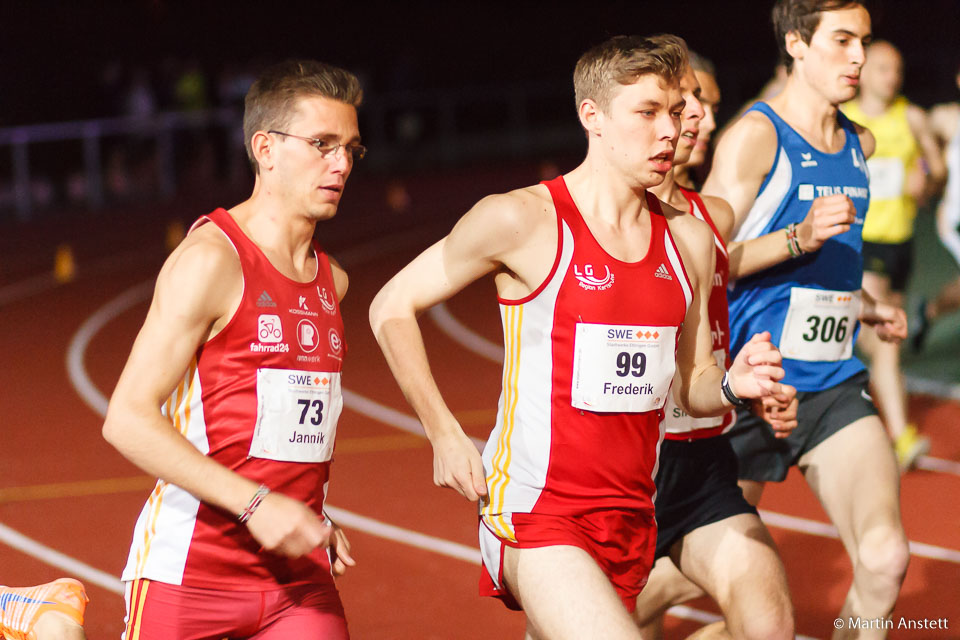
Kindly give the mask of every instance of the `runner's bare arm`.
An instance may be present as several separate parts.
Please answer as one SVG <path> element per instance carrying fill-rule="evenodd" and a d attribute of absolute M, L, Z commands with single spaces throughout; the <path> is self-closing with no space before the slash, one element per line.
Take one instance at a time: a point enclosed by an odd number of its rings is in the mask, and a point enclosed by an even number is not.
<path fill-rule="evenodd" d="M 773 166 L 778 146 L 776 131 L 771 121 L 763 114 L 752 112 L 745 115 L 730 128 L 718 143 L 711 169 L 703 188 L 703 195 L 719 197 L 727 202 L 733 210 L 734 219 L 733 228 L 734 233 L 738 230 L 754 202 L 764 180 Z"/>
<path fill-rule="evenodd" d="M 701 196 L 705 206 L 725 243 L 728 243 L 732 235 L 734 224 L 734 216 L 732 206 L 721 198 L 713 196 Z"/>
<path fill-rule="evenodd" d="M 721 381 L 725 371 L 717 365 L 712 353 L 712 340 L 707 306 L 715 267 L 712 232 L 705 224 L 691 216 L 677 216 L 670 219 L 671 229 L 693 288 L 693 300 L 686 314 L 678 346 L 677 362 L 680 384 L 674 395 L 678 404 L 692 416 L 699 417 L 724 414 L 732 406 L 721 391 Z M 737 356 L 730 370 L 730 385 L 740 398 L 759 398 L 776 393 L 787 392 L 776 381 L 783 377 L 779 352 L 769 341 L 769 334 L 762 334 L 753 338 Z"/>
<path fill-rule="evenodd" d="M 485 198 L 464 215 L 447 236 L 423 252 L 389 281 L 376 296 L 370 308 L 371 326 L 386 359 L 406 398 L 417 414 L 434 449 L 434 482 L 438 485 L 452 488 L 471 501 L 487 493 L 480 455 L 445 403 L 430 370 L 417 316 L 435 304 L 449 298 L 470 283 L 493 271 L 508 269 L 543 217 L 528 209 L 537 203 L 529 194 L 514 192 Z"/>
<path fill-rule="evenodd" d="M 960 104 L 956 103 L 937 104 L 931 108 L 929 118 L 930 128 L 940 150 L 942 156 L 946 148 L 956 131 L 960 117 Z"/>
<path fill-rule="evenodd" d="M 945 184 L 947 173 L 946 165 L 935 136 L 931 122 L 926 113 L 921 107 L 911 104 L 907 108 L 906 116 L 908 123 L 920 150 L 922 161 L 912 172 L 908 180 L 908 193 L 914 197 L 921 205 L 927 202 L 939 192 Z"/>
<path fill-rule="evenodd" d="M 128 459 L 146 472 L 182 488 L 201 500 L 233 514 L 240 514 L 257 491 L 258 485 L 205 456 L 186 439 L 159 410 L 183 379 L 195 356 L 197 348 L 224 326 L 239 304 L 242 283 L 238 256 L 211 224 L 192 233 L 175 251 L 162 268 L 148 313 L 112 396 L 103 428 L 103 436 Z M 328 529 L 306 505 L 277 493 L 270 493 L 247 523 L 252 535 L 267 549 L 292 556 L 302 555 L 328 540 Z"/>
<path fill-rule="evenodd" d="M 744 222 L 768 173 L 772 170 L 777 152 L 777 134 L 769 119 L 758 113 L 749 113 L 731 129 L 718 146 L 711 172 L 704 187 L 704 192 L 725 199 L 733 209 L 733 225 L 734 235 Z M 857 214 L 852 201 L 844 195 L 818 197 L 814 200 L 806 217 L 797 226 L 796 231 L 800 249 L 806 253 L 818 250 L 829 238 L 849 230 Z M 755 238 L 729 242 L 730 279 L 735 280 L 769 268 L 793 258 L 786 230 L 779 229 Z M 860 139 L 865 155 L 868 147 L 872 154 L 874 144 L 872 134 L 861 128 Z"/>

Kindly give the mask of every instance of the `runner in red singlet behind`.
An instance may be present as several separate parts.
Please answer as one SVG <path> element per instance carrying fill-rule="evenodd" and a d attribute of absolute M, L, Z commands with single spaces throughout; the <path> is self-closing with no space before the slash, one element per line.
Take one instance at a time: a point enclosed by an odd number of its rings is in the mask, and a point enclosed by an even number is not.
<path fill-rule="evenodd" d="M 342 639 L 349 636 L 334 577 L 353 563 L 344 533 L 322 514 L 341 403 L 340 375 L 344 348 L 340 303 L 347 288 L 347 275 L 313 240 L 316 223 L 334 216 L 354 161 L 363 156 L 356 115 L 362 92 L 354 74 L 313 61 L 290 61 L 267 70 L 251 87 L 245 103 L 244 136 L 256 179 L 252 197 L 229 210 L 220 209 L 200 218 L 160 271 L 152 304 L 111 400 L 103 430 L 106 438 L 126 457 L 159 480 L 139 518 L 125 571 L 127 614 L 126 640 L 229 637 Z"/>
<path fill-rule="evenodd" d="M 656 513 L 658 528 L 656 559 L 648 584 L 638 599 L 635 616 L 647 640 L 662 637 L 662 617 L 667 608 L 694 595 L 703 595 L 698 585 L 718 603 L 725 617 L 726 637 L 766 640 L 794 638 L 794 625 L 789 591 L 774 541 L 759 518 L 756 508 L 746 501 L 738 484 L 737 459 L 725 433 L 733 425 L 734 412 L 712 418 L 692 418 L 674 403 L 667 402 L 664 441 L 661 446 L 656 484 Z M 713 231 L 717 267 L 708 303 L 714 357 L 724 368 L 729 361 L 729 323 L 726 291 L 729 279 L 729 259 L 726 244 L 734 218 L 727 202 L 680 187 L 674 167 L 652 191 L 666 203 L 707 222 Z M 693 162 L 694 151 L 700 148 L 699 133 L 709 137 L 716 125 L 700 103 L 700 74 L 691 65 L 680 81 L 685 104 L 681 131 L 674 160 L 677 167 Z M 766 397 L 767 407 L 758 407 L 781 438 L 796 426 L 796 399 L 785 408 Z M 701 163 L 706 155 L 701 151 L 696 158 Z M 722 622 L 713 629 L 721 634 Z"/>
<path fill-rule="evenodd" d="M 580 57 L 574 76 L 578 114 L 588 138 L 587 158 L 578 168 L 554 180 L 481 200 L 459 221 L 448 236 L 424 252 L 385 285 L 371 306 L 371 324 L 394 374 L 424 426 L 434 450 L 434 481 L 480 503 L 480 541 L 484 564 L 480 589 L 526 611 L 528 638 L 640 638 L 630 614 L 652 564 L 656 533 L 652 500 L 664 404 L 678 370 L 677 400 L 692 416 L 723 415 L 739 400 L 780 393 L 780 356 L 765 334 L 758 334 L 725 374 L 713 359 L 707 306 L 714 268 L 713 236 L 707 224 L 661 203 L 645 189 L 660 183 L 671 167 L 683 103 L 678 84 L 686 65 L 685 44 L 675 36 L 620 37 L 599 45 Z M 429 369 L 416 315 L 488 273 L 494 273 L 504 330 L 505 361 L 498 419 L 481 457 L 444 402 Z"/>

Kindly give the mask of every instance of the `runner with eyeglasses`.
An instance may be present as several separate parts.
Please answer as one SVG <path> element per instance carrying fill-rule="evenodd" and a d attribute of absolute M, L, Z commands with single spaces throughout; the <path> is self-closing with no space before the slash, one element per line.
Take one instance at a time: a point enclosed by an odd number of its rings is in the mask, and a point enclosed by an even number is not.
<path fill-rule="evenodd" d="M 133 463 L 160 479 L 140 514 L 123 579 L 126 583 L 126 640 L 211 637 L 347 639 L 346 618 L 333 578 L 354 564 L 345 534 L 322 512 L 342 402 L 340 376 L 345 349 L 340 304 L 347 289 L 347 274 L 313 239 L 317 223 L 334 217 L 354 162 L 364 156 L 355 112 L 363 97 L 357 78 L 347 71 L 312 61 L 289 61 L 269 69 L 254 83 L 246 97 L 243 127 L 247 153 L 256 176 L 252 196 L 229 210 L 220 209 L 200 218 L 162 267 L 148 314 L 114 392 L 103 429 L 104 436 Z"/>

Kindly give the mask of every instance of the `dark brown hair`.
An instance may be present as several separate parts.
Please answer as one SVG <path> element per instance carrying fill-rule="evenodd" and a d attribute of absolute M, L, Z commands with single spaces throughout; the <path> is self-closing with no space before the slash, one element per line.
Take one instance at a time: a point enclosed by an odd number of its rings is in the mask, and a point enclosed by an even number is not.
<path fill-rule="evenodd" d="M 264 131 L 272 129 L 283 130 L 287 127 L 295 111 L 297 101 L 303 97 L 317 96 L 339 101 L 359 108 L 362 101 L 362 90 L 358 79 L 353 73 L 331 65 L 311 60 L 288 60 L 269 67 L 255 81 L 246 95 L 243 123 L 244 141 L 247 154 L 255 173 L 259 173 L 259 167 L 253 155 L 251 145 L 252 136 L 258 131 Z"/>
<path fill-rule="evenodd" d="M 786 49 L 786 35 L 791 32 L 796 31 L 803 42 L 809 44 L 812 37 L 819 25 L 822 12 L 839 10 L 855 6 L 861 6 L 869 11 L 866 0 L 778 0 L 772 11 L 772 20 L 778 43 L 780 62 L 785 65 L 788 72 L 792 69 L 793 59 Z"/>

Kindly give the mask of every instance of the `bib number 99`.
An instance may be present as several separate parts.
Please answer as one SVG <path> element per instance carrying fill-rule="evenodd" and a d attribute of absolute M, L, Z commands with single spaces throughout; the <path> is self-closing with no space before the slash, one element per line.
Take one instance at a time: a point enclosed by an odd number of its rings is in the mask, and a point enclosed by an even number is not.
<path fill-rule="evenodd" d="M 616 374 L 620 377 L 625 377 L 629 375 L 639 378 L 643 376 L 646 368 L 646 354 L 642 352 L 636 352 L 631 355 L 629 352 L 619 352 L 616 359 L 617 369 Z"/>

